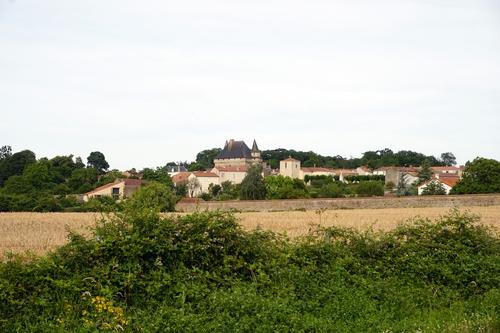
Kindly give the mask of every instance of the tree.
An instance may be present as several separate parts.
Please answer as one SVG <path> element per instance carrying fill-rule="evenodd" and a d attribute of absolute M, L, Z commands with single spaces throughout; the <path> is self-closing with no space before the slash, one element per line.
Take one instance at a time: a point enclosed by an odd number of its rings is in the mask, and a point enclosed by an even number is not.
<path fill-rule="evenodd" d="M 406 196 L 410 195 L 409 187 L 406 183 L 405 176 L 405 174 L 401 174 L 401 177 L 397 185 L 397 187 L 396 192 L 398 196 Z"/>
<path fill-rule="evenodd" d="M 204 171 L 205 169 L 205 167 L 203 165 L 196 162 L 192 162 L 188 167 L 188 171 L 190 172 L 197 171 Z"/>
<path fill-rule="evenodd" d="M 264 180 L 266 187 L 266 199 L 288 199 L 305 198 L 309 196 L 309 194 L 305 185 L 304 181 L 298 179 L 294 179 L 280 175 L 275 176 L 267 176 Z"/>
<path fill-rule="evenodd" d="M 210 149 L 204 150 L 198 153 L 196 157 L 196 163 L 200 165 L 205 169 L 209 169 L 214 167 L 214 160 L 217 155 L 222 151 L 220 148 L 214 148 Z M 192 171 L 196 171 L 194 170 L 189 170 Z"/>
<path fill-rule="evenodd" d="M 449 152 L 446 152 L 441 154 L 441 159 L 442 163 L 446 166 L 452 166 L 456 165 L 456 158 L 453 153 Z"/>
<path fill-rule="evenodd" d="M 418 179 L 419 184 L 420 184 L 431 179 L 433 174 L 433 172 L 431 168 L 429 163 L 426 160 L 422 165 L 420 171 L 419 170 L 418 175 L 419 181 Z"/>
<path fill-rule="evenodd" d="M 252 165 L 248 170 L 246 175 L 241 184 L 240 193 L 240 198 L 244 200 L 260 200 L 265 199 L 266 195 L 266 186 L 264 180 L 262 176 L 262 167 L 258 165 Z"/>
<path fill-rule="evenodd" d="M 356 194 L 361 197 L 379 196 L 383 196 L 384 194 L 384 190 L 383 183 L 379 181 L 364 181 L 356 185 L 355 190 Z"/>
<path fill-rule="evenodd" d="M 87 191 L 92 189 L 97 182 L 98 178 L 97 170 L 93 168 L 85 168 L 83 169 L 75 169 L 72 173 L 71 177 L 68 179 L 68 183 L 69 187 L 73 190 L 73 192 L 79 193 L 83 193 Z"/>
<path fill-rule="evenodd" d="M 66 156 L 56 156 L 49 160 L 50 164 L 51 171 L 54 173 L 57 183 L 61 183 L 65 181 L 65 179 L 69 178 L 74 170 L 78 168 L 77 164 L 73 160 L 73 155 Z"/>
<path fill-rule="evenodd" d="M 143 187 L 133 194 L 131 198 L 126 201 L 125 206 L 126 211 L 133 212 L 138 212 L 145 209 L 159 212 L 174 211 L 177 199 L 170 188 L 163 184 L 154 181 Z"/>
<path fill-rule="evenodd" d="M 0 186 L 2 186 L 6 180 L 10 177 L 14 175 L 21 175 L 27 166 L 36 162 L 36 158 L 34 153 L 29 150 L 25 150 L 16 153 L 10 156 L 0 160 Z"/>
<path fill-rule="evenodd" d="M 91 152 L 89 156 L 87 158 L 87 166 L 90 167 L 95 168 L 101 174 L 103 174 L 109 167 L 109 165 L 105 159 L 105 155 L 98 151 L 94 151 L 96 152 Z"/>
<path fill-rule="evenodd" d="M 453 188 L 451 193 L 455 194 L 478 193 L 500 193 L 500 162 L 493 159 L 482 158 L 478 157 L 471 162 L 467 162 L 461 179 Z"/>
<path fill-rule="evenodd" d="M 81 157 L 76 157 L 75 160 L 75 167 L 78 168 L 84 168 L 85 166 L 85 164 L 83 162 Z"/>
<path fill-rule="evenodd" d="M 222 189 L 221 185 L 215 184 L 210 184 L 208 189 L 210 194 L 213 198 L 216 198 L 222 190 Z"/>
<path fill-rule="evenodd" d="M 422 195 L 445 195 L 446 193 L 446 191 L 444 187 L 439 181 L 435 180 L 436 181 L 430 181 L 429 184 L 427 184 L 426 188 L 422 191 Z"/>
<path fill-rule="evenodd" d="M 166 166 L 162 167 L 157 167 L 156 169 L 146 168 L 142 170 L 142 178 L 146 180 L 156 181 L 164 184 L 169 187 L 173 187 L 173 183 L 171 178 L 169 174 L 168 175 L 168 170 Z"/>
<path fill-rule="evenodd" d="M 0 160 L 2 160 L 11 156 L 12 156 L 12 150 L 10 146 L 2 146 L 0 149 Z"/>
<path fill-rule="evenodd" d="M 198 179 L 193 177 L 194 178 L 189 179 L 187 183 L 186 184 L 189 197 L 194 197 L 195 195 L 201 187 L 200 183 L 199 183 Z"/>

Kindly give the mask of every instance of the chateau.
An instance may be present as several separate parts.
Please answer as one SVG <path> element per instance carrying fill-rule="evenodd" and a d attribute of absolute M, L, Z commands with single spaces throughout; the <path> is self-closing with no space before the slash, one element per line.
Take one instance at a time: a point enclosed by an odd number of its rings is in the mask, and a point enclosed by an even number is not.
<path fill-rule="evenodd" d="M 186 183 L 193 189 L 189 194 L 191 196 L 196 196 L 208 191 L 209 184 L 219 185 L 227 181 L 237 184 L 241 183 L 245 177 L 250 166 L 255 165 L 261 165 L 263 168 L 263 175 L 268 175 L 270 170 L 262 160 L 260 151 L 254 139 L 251 150 L 244 141 L 237 141 L 232 139 L 225 142 L 224 147 L 214 160 L 214 166 L 210 171 L 182 172 L 175 174 L 172 178 L 175 184 Z"/>
<path fill-rule="evenodd" d="M 220 153 L 214 160 L 215 168 L 234 167 L 248 168 L 250 166 L 254 164 L 262 164 L 261 153 L 254 139 L 251 151 L 244 141 L 235 141 L 233 138 L 225 143 L 223 150 Z"/>

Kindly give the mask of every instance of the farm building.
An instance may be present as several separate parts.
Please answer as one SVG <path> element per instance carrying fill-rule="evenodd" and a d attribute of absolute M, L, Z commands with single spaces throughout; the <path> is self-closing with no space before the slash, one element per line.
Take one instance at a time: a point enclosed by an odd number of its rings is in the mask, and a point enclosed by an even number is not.
<path fill-rule="evenodd" d="M 109 196 L 117 199 L 121 199 L 129 197 L 138 190 L 141 186 L 146 184 L 148 182 L 143 180 L 137 179 L 118 179 L 112 183 L 106 184 L 84 194 L 83 199 L 84 201 L 88 201 L 92 198 L 105 196 Z"/>

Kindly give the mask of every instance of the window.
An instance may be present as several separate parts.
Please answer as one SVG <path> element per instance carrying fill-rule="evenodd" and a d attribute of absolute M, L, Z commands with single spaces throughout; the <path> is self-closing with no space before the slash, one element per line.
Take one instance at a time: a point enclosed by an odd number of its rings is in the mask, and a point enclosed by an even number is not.
<path fill-rule="evenodd" d="M 113 187 L 112 190 L 112 197 L 116 199 L 117 198 L 119 197 L 120 192 L 120 188 L 116 187 Z"/>

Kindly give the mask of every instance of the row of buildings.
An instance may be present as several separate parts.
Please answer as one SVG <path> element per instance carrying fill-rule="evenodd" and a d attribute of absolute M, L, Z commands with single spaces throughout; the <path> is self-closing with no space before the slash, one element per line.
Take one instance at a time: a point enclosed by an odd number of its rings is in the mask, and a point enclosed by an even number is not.
<path fill-rule="evenodd" d="M 209 191 L 210 185 L 219 185 L 227 181 L 236 184 L 240 184 L 253 164 L 262 166 L 263 176 L 274 174 L 303 180 L 308 176 L 338 176 L 342 182 L 344 177 L 359 175 L 363 176 L 376 175 L 384 175 L 386 184 L 391 183 L 396 186 L 402 182 L 409 185 L 415 182 L 418 178 L 417 174 L 421 169 L 417 167 L 384 167 L 373 170 L 363 166 L 355 169 L 338 169 L 319 167 L 302 167 L 300 161 L 290 157 L 280 161 L 279 170 L 271 170 L 262 159 L 261 153 L 255 140 L 253 141 L 252 148 L 248 147 L 244 141 L 231 140 L 226 141 L 223 149 L 214 160 L 214 166 L 211 170 L 189 172 L 180 167 L 172 167 L 169 173 L 175 185 L 187 184 L 188 194 L 192 198 Z M 119 198 L 127 197 L 132 193 L 142 184 L 142 180 L 128 179 L 119 179 L 114 183 L 105 185 L 85 194 L 84 199 L 88 199 L 95 196 L 109 195 Z M 445 188 L 447 193 L 460 178 L 464 168 L 451 166 L 447 167 L 440 166 L 431 168 L 433 172 L 433 181 L 439 181 Z M 418 191 L 420 195 L 427 184 L 422 184 L 424 187 Z"/>

